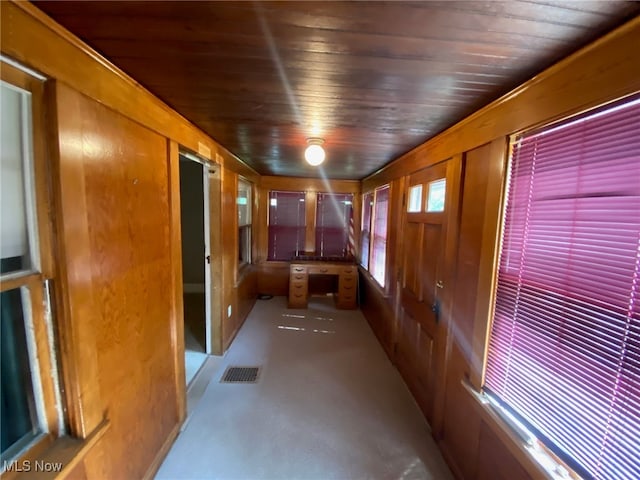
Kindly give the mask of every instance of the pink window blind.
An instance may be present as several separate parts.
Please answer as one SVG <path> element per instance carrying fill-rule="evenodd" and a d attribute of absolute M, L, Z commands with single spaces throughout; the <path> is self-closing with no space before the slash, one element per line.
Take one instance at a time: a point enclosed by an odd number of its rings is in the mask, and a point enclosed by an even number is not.
<path fill-rule="evenodd" d="M 304 250 L 305 238 L 305 192 L 270 191 L 269 197 L 268 255 L 268 260 L 278 261 L 286 261 L 290 260 Z"/>
<path fill-rule="evenodd" d="M 546 444 L 586 478 L 609 479 L 640 479 L 640 98 L 521 137 L 513 148 L 497 284 L 496 303 L 489 345 L 485 389 L 529 427 Z"/>
<path fill-rule="evenodd" d="M 390 188 L 388 185 L 377 189 L 376 188 L 374 202 L 373 229 L 372 248 L 371 263 L 369 271 L 374 278 L 381 286 L 385 287 L 386 261 L 387 232 L 389 201 Z"/>
<path fill-rule="evenodd" d="M 316 251 L 319 256 L 345 256 L 347 252 L 349 221 L 353 213 L 353 194 L 318 193 L 317 198 L 316 221 Z"/>
<path fill-rule="evenodd" d="M 369 192 L 363 195 L 362 212 L 362 219 L 360 243 L 360 264 L 367 270 L 369 266 L 370 242 L 371 218 L 373 202 L 373 192 Z"/>

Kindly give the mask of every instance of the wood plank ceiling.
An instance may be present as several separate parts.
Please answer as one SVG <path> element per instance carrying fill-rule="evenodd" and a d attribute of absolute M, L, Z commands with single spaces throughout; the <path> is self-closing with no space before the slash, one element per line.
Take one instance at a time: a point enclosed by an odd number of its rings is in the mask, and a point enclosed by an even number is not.
<path fill-rule="evenodd" d="M 328 157 L 322 168 L 328 178 L 361 179 L 569 54 L 640 13 L 640 2 L 602 1 L 513 1 L 501 2 L 213 2 L 41 2 L 35 4 L 263 175 L 319 176 L 318 168 L 308 166 L 302 159 L 307 137 L 324 137 Z"/>

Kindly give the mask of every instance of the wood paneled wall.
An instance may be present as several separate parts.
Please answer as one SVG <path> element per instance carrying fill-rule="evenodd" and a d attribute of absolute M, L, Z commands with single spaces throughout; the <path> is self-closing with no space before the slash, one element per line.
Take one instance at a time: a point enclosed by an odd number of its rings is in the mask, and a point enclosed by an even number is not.
<path fill-rule="evenodd" d="M 432 432 L 456 477 L 461 479 L 518 478 L 547 478 L 514 438 L 509 429 L 483 406 L 472 392 L 481 386 L 491 307 L 506 167 L 510 135 L 559 119 L 640 91 L 640 67 L 634 45 L 640 45 L 640 17 L 552 67 L 502 98 L 393 162 L 379 172 L 363 180 L 363 193 L 386 183 L 400 188 L 392 188 L 389 232 L 387 290 L 380 289 L 366 271 L 361 274 L 362 310 L 392 361 L 402 366 L 400 370 L 409 385 L 419 384 L 423 366 L 417 360 L 407 361 L 405 331 L 399 332 L 404 316 L 400 294 L 403 252 L 416 252 L 418 247 L 404 231 L 404 199 L 411 174 L 449 159 L 458 159 L 460 167 L 455 182 L 446 186 L 454 191 L 448 208 L 452 208 L 445 247 L 450 253 L 445 255 L 444 289 L 441 321 L 446 324 L 445 359 L 436 375 L 444 380 L 437 384 L 433 405 L 418 395 L 416 399 L 432 423 Z M 417 337 L 407 341 L 421 349 Z M 425 356 L 420 352 L 412 352 L 416 360 Z M 433 348 L 426 342 L 424 348 Z"/>
<path fill-rule="evenodd" d="M 287 264 L 266 261 L 268 190 L 360 192 L 391 182 L 392 188 L 389 249 L 388 290 L 382 291 L 363 273 L 363 309 L 390 356 L 394 358 L 399 310 L 400 257 L 410 246 L 402 235 L 402 215 L 408 175 L 420 169 L 454 157 L 460 160 L 454 230 L 445 241 L 456 254 L 447 257 L 449 308 L 443 312 L 447 335 L 440 410 L 435 409 L 434 433 L 454 472 L 461 478 L 537 478 L 539 473 L 492 418 L 478 404 L 463 383 L 479 384 L 488 322 L 508 135 L 640 90 L 640 67 L 634 47 L 640 43 L 640 19 L 636 20 L 563 61 L 506 96 L 404 156 L 362 182 L 261 177 L 123 73 L 29 4 L 1 2 L 1 52 L 48 77 L 50 146 L 52 153 L 58 250 L 65 382 L 68 394 L 81 401 L 68 417 L 74 434 L 88 438 L 107 416 L 110 426 L 72 473 L 90 478 L 139 478 L 152 475 L 176 434 L 184 417 L 184 373 L 181 368 L 182 326 L 179 237 L 178 143 L 205 156 L 220 166 L 223 246 L 220 253 L 223 279 L 223 342 L 228 345 L 253 303 L 256 292 L 287 294 Z M 237 220 L 234 207 L 238 174 L 255 183 L 254 223 L 255 257 L 258 271 L 237 268 Z M 356 223 L 361 218 L 358 197 Z"/>
<path fill-rule="evenodd" d="M 222 256 L 222 287 L 223 291 L 222 314 L 222 329 L 223 351 L 227 350 L 252 307 L 257 297 L 257 271 L 254 265 L 239 266 L 238 216 L 236 212 L 236 204 L 239 173 L 230 169 L 224 169 L 222 173 L 222 251 L 217 253 Z M 256 218 L 256 201 L 252 205 L 252 236 L 258 229 L 258 222 Z M 257 175 L 242 175 L 253 184 L 253 197 L 255 197 Z M 246 174 L 249 172 L 238 169 L 242 173 Z"/>
<path fill-rule="evenodd" d="M 167 156 L 167 139 L 112 111 L 60 83 L 55 87 L 58 135 L 59 191 L 63 204 L 60 234 L 68 266 L 64 291 L 69 294 L 68 314 L 75 322 L 93 330 L 92 358 L 97 376 L 85 379 L 96 385 L 96 396 L 83 409 L 96 417 L 106 415 L 112 424 L 102 441 L 109 445 L 107 462 L 103 450 L 94 449 L 84 462 L 89 478 L 142 478 L 179 421 L 177 381 L 174 371 L 174 352 L 171 344 L 172 296 L 165 294 L 171 283 L 172 270 L 168 163 L 162 161 Z M 76 355 L 77 370 L 84 368 L 84 354 Z M 78 306 L 87 301 L 87 307 L 82 316 L 74 315 Z M 131 457 L 131 450 L 136 450 L 135 461 Z"/>
<path fill-rule="evenodd" d="M 239 175 L 258 185 L 259 175 L 104 59 L 28 3 L 1 2 L 1 54 L 45 76 L 47 147 L 50 153 L 56 234 L 58 323 L 70 434 L 86 440 L 68 475 L 75 478 L 151 478 L 176 436 L 185 417 L 184 345 L 181 265 L 179 166 L 178 150 L 182 146 L 209 159 L 220 171 L 221 187 L 219 195 L 221 250 L 212 252 L 221 265 L 222 293 L 219 304 L 222 318 L 221 343 L 228 346 L 256 299 L 257 275 L 251 266 L 238 272 L 236 194 Z M 227 318 L 228 305 L 233 313 Z"/>

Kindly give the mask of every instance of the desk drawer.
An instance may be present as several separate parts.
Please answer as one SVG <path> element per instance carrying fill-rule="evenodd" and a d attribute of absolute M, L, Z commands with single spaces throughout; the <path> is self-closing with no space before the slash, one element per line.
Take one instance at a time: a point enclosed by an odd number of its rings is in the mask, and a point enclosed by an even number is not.
<path fill-rule="evenodd" d="M 306 308 L 308 300 L 308 287 L 306 279 L 301 281 L 291 281 L 290 283 L 288 299 L 289 308 Z"/>
<path fill-rule="evenodd" d="M 307 297 L 306 292 L 290 292 L 289 299 L 290 303 L 301 303 L 306 304 L 307 302 Z"/>
<path fill-rule="evenodd" d="M 317 266 L 309 266 L 308 269 L 309 274 L 340 274 L 340 266 L 328 265 L 325 266 L 321 265 Z"/>
<path fill-rule="evenodd" d="M 288 308 L 307 308 L 308 300 L 306 293 L 290 293 L 288 299 Z"/>
<path fill-rule="evenodd" d="M 340 267 L 340 274 L 343 275 L 350 275 L 357 276 L 358 271 L 357 266 L 353 265 L 349 265 L 351 266 L 346 266 Z"/>
<path fill-rule="evenodd" d="M 305 265 L 291 264 L 290 267 L 290 273 L 291 275 L 296 274 L 305 274 L 307 271 L 307 266 Z"/>
<path fill-rule="evenodd" d="M 341 286 L 344 285 L 356 285 L 357 283 L 357 277 L 356 275 L 346 274 L 348 275 L 342 274 L 339 278 L 339 283 Z"/>
<path fill-rule="evenodd" d="M 308 279 L 308 275 L 305 273 L 291 273 L 290 276 L 290 282 L 302 282 L 306 283 Z"/>
<path fill-rule="evenodd" d="M 338 292 L 340 296 L 345 295 L 355 295 L 356 289 L 357 288 L 354 282 L 351 284 L 343 284 L 339 285 Z"/>
<path fill-rule="evenodd" d="M 299 281 L 294 281 L 290 283 L 290 289 L 289 289 L 291 293 L 295 292 L 298 293 L 302 292 L 306 294 L 308 286 L 306 281 L 303 282 Z"/>

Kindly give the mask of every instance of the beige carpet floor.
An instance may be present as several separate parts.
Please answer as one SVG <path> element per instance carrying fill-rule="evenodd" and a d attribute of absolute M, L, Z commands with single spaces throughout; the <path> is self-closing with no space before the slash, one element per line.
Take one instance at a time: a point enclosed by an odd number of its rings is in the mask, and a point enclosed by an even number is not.
<path fill-rule="evenodd" d="M 360 311 L 336 311 L 330 298 L 313 297 L 308 310 L 287 310 L 284 296 L 258 301 L 228 352 L 213 369 L 202 369 L 210 377 L 202 395 L 191 408 L 186 424 L 158 472 L 156 479 L 248 479 L 252 480 L 301 479 L 448 479 L 452 477 L 430 435 L 428 426 L 398 373 L 389 361 Z M 219 379 L 228 365 L 262 366 L 259 382 L 252 384 L 221 384 Z"/>

